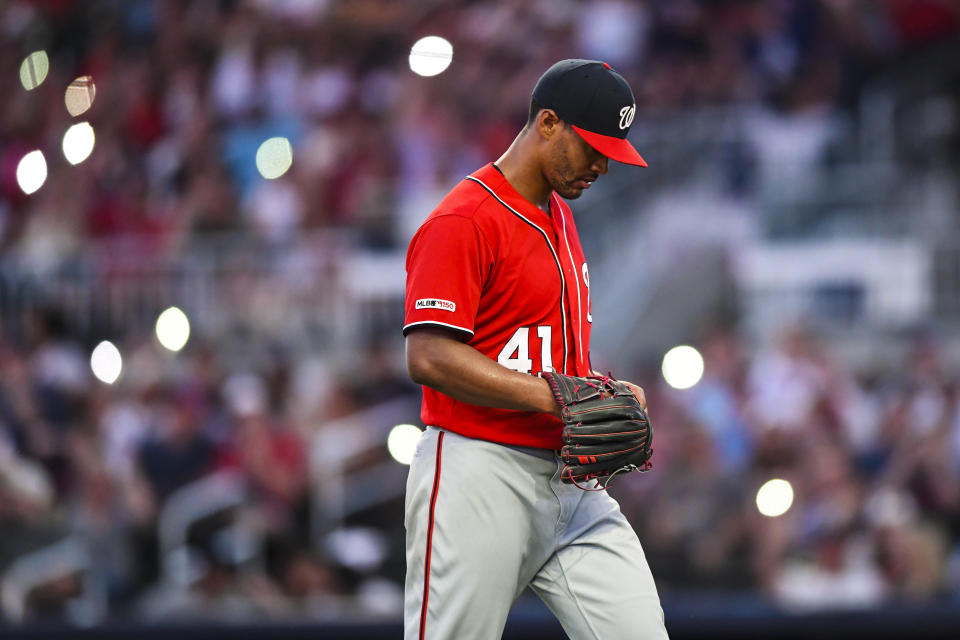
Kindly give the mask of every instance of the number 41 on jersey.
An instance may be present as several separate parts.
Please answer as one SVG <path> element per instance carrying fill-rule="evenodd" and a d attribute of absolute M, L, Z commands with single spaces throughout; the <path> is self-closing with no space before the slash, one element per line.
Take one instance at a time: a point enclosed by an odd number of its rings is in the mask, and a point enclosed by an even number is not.
<path fill-rule="evenodd" d="M 506 343 L 496 359 L 499 364 L 510 369 L 523 373 L 530 374 L 533 367 L 533 362 L 530 357 L 530 327 L 520 327 Z M 551 341 L 552 325 L 541 325 L 536 327 L 536 333 L 540 341 L 541 371 L 553 371 Z"/>

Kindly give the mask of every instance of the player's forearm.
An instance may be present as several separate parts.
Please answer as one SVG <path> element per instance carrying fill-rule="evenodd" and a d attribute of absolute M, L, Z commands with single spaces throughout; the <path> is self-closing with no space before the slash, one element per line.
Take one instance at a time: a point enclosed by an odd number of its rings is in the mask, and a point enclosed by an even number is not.
<path fill-rule="evenodd" d="M 559 409 L 547 382 L 541 378 L 513 371 L 498 364 L 472 347 L 444 335 L 424 330 L 411 333 L 407 338 L 407 362 L 409 373 L 414 381 L 461 401 L 480 406 L 529 411 L 540 411 L 559 416 Z"/>

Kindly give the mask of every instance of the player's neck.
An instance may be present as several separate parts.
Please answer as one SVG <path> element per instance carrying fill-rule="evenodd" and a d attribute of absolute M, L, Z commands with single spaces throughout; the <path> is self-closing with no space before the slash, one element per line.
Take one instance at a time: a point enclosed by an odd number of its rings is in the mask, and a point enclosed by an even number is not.
<path fill-rule="evenodd" d="M 552 190 L 542 172 L 533 146 L 522 132 L 513 142 L 507 150 L 495 163 L 512 187 L 522 196 L 531 203 L 544 210 L 549 211 L 549 203 Z"/>

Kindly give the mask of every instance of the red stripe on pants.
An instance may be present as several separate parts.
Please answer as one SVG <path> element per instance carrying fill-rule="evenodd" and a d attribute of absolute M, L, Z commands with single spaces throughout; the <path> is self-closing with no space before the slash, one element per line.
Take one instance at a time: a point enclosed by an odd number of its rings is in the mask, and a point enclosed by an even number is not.
<path fill-rule="evenodd" d="M 432 539 L 434 524 L 434 514 L 436 502 L 438 494 L 441 468 L 441 460 L 442 444 L 444 432 L 440 431 L 437 447 L 434 482 L 430 502 L 427 539 L 425 563 L 425 573 L 420 628 L 419 636 L 420 640 L 424 640 L 425 636 L 425 624 L 426 620 L 429 591 L 429 584 L 432 544 Z"/>

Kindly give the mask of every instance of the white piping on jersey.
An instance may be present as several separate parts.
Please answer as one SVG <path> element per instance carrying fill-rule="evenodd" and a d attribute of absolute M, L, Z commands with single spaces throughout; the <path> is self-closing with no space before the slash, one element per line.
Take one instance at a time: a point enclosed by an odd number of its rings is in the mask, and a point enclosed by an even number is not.
<path fill-rule="evenodd" d="M 455 325 L 437 321 L 431 321 L 420 321 L 408 324 L 403 327 L 403 333 L 409 328 L 419 325 L 429 324 L 434 325 L 438 325 L 455 329 L 468 333 L 472 336 L 474 332 L 466 328 Z"/>
<path fill-rule="evenodd" d="M 479 184 L 507 209 L 528 224 L 538 230 L 546 242 L 555 260 L 561 280 L 561 314 L 563 341 L 563 373 L 567 374 L 566 367 L 568 350 L 567 341 L 566 325 L 565 296 L 566 289 L 564 276 L 561 264 L 557 252 L 551 244 L 549 237 L 542 228 L 524 216 L 501 199 L 492 189 L 479 179 L 473 176 L 467 176 L 466 179 L 471 180 Z"/>
<path fill-rule="evenodd" d="M 583 343 L 582 332 L 582 317 L 583 317 L 578 270 L 573 258 L 565 225 L 565 217 L 558 197 L 554 191 L 552 194 L 557 201 L 557 206 L 560 213 L 563 230 L 564 239 L 567 249 L 577 286 L 576 286 L 578 310 L 577 318 L 578 322 L 578 349 L 580 357 L 580 362 L 584 361 L 582 350 Z"/>

